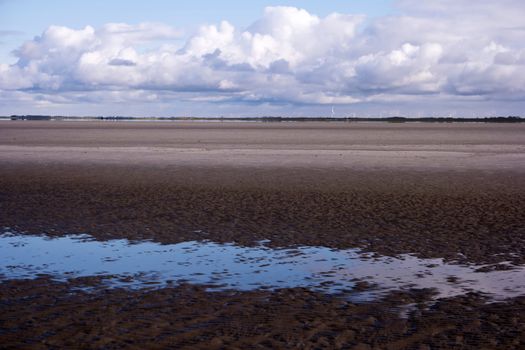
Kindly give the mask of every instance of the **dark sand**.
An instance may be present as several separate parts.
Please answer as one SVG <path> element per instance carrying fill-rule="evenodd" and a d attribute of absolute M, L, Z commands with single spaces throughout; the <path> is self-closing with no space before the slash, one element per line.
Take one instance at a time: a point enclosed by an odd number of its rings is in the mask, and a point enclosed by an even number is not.
<path fill-rule="evenodd" d="M 465 124 L 307 123 L 211 123 L 9 122 L 0 122 L 0 225 L 31 233 L 61 234 L 86 232 L 100 239 L 118 238 L 149 239 L 167 243 L 204 239 L 252 244 L 257 240 L 270 239 L 275 246 L 318 245 L 340 248 L 359 247 L 383 254 L 412 253 L 422 257 L 437 257 L 471 263 L 491 263 L 496 270 L 504 260 L 523 265 L 525 257 L 525 125 Z M 382 348 L 427 348 L 423 344 L 452 348 L 523 348 L 523 299 L 512 299 L 505 303 L 487 304 L 475 295 L 445 301 L 402 322 L 392 314 L 392 307 L 410 303 L 419 293 L 356 308 L 340 308 L 341 300 L 305 291 L 285 290 L 280 293 L 211 294 L 189 287 L 151 292 L 102 291 L 89 295 L 78 292 L 68 295 L 69 285 L 42 281 L 3 282 L 0 288 L 0 344 L 21 345 L 24 340 L 40 343 L 50 341 L 63 346 L 77 333 L 76 344 L 92 344 L 99 336 L 98 348 L 112 348 L 111 339 L 121 347 L 131 340 L 142 346 L 194 346 L 240 348 L 257 344 L 268 347 L 350 347 L 367 348 L 365 344 Z"/>
<path fill-rule="evenodd" d="M 200 287 L 186 285 L 147 292 L 138 292 L 119 290 L 102 290 L 97 293 L 71 292 L 71 288 L 96 282 L 75 280 L 67 284 L 61 284 L 42 278 L 35 281 L 11 281 L 2 283 L 0 343 L 3 348 L 27 348 L 36 349 L 59 348 L 106 349 L 124 348 L 137 349 L 252 349 L 506 349 L 522 349 L 525 344 L 525 298 L 516 298 L 504 303 L 488 303 L 480 296 L 470 295 L 428 303 L 429 291 L 415 291 L 411 293 L 394 293 L 384 300 L 366 304 L 353 304 L 336 297 L 320 294 L 301 288 L 280 290 L 275 292 L 206 292 Z"/>

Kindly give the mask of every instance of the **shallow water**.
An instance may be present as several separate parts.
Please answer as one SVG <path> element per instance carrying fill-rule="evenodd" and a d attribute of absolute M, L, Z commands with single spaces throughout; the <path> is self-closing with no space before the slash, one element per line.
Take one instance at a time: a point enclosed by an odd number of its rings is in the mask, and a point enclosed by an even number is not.
<path fill-rule="evenodd" d="M 444 263 L 441 259 L 420 259 L 410 255 L 396 257 L 374 257 L 354 249 L 340 250 L 323 247 L 301 247 L 282 249 L 269 248 L 262 243 L 255 247 L 244 247 L 231 244 L 221 244 L 208 241 L 195 241 L 166 245 L 146 241 L 135 243 L 125 240 L 97 241 L 86 235 L 73 235 L 57 238 L 23 235 L 5 231 L 0 236 L 0 279 L 34 278 L 42 274 L 49 275 L 58 280 L 88 276 L 114 276 L 103 281 L 110 287 L 150 288 L 185 282 L 199 284 L 207 284 L 211 290 L 251 290 L 261 288 L 269 289 L 295 287 L 306 287 L 329 293 L 349 293 L 354 299 L 369 300 L 391 290 L 414 288 L 434 288 L 438 298 L 459 295 L 472 291 L 488 294 L 496 300 L 525 294 L 525 270 L 521 268 L 503 271 L 475 272 L 478 267 Z M 364 280 L 375 287 L 364 291 L 356 287 Z"/>

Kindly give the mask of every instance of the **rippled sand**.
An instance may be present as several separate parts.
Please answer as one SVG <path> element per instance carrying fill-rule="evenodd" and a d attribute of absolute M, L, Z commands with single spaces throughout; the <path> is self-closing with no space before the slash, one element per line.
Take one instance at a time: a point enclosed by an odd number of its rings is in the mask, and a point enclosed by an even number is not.
<path fill-rule="evenodd" d="M 471 124 L 303 123 L 178 123 L 52 122 L 0 122 L 0 225 L 21 232 L 60 236 L 85 232 L 101 240 L 125 238 L 170 243 L 204 239 L 252 246 L 268 238 L 271 246 L 322 246 L 332 248 L 356 248 L 383 255 L 412 254 L 420 258 L 444 258 L 447 262 L 487 264 L 484 271 L 500 270 L 525 261 L 525 125 Z M 204 287 L 181 286 L 153 291 L 104 290 L 96 277 L 57 282 L 46 276 L 35 280 L 3 281 L 0 285 L 0 343 L 18 347 L 25 338 L 26 344 L 48 346 L 82 345 L 147 347 L 151 345 L 212 348 L 257 346 L 268 348 L 285 347 L 374 348 L 521 348 L 525 343 L 524 298 L 513 298 L 503 303 L 489 304 L 478 293 L 431 302 L 432 290 L 408 290 L 371 304 L 357 305 L 304 288 L 269 291 L 208 293 Z M 93 295 L 77 290 L 86 284 L 94 287 Z"/>

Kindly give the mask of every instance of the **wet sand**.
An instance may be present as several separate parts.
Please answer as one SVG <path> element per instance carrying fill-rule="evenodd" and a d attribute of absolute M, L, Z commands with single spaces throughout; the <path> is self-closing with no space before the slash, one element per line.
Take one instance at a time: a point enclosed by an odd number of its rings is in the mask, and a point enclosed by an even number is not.
<path fill-rule="evenodd" d="M 209 293 L 201 287 L 187 285 L 151 291 L 103 290 L 97 293 L 71 292 L 72 288 L 96 282 L 90 281 L 74 280 L 67 284 L 53 282 L 45 278 L 32 281 L 11 281 L 2 283 L 2 322 L 0 338 L 3 347 L 40 349 L 57 348 L 106 349 L 126 348 L 133 349 L 155 348 L 200 349 L 242 349 L 251 348 L 276 349 L 521 349 L 525 343 L 525 299 L 521 297 L 505 303 L 486 303 L 482 297 L 471 295 L 428 303 L 428 291 L 415 291 L 411 293 L 394 293 L 384 300 L 365 304 L 356 304 L 334 297 L 299 288 L 282 290 L 271 293 L 266 291 Z"/>
<path fill-rule="evenodd" d="M 384 255 L 411 253 L 421 257 L 444 258 L 450 261 L 494 264 L 487 270 L 503 268 L 505 260 L 521 266 L 525 261 L 525 125 L 484 124 L 290 123 L 165 123 L 33 122 L 0 122 L 0 226 L 36 234 L 88 233 L 99 239 L 123 238 L 171 243 L 203 239 L 249 245 L 268 238 L 274 246 L 314 245 L 338 248 L 361 248 Z M 238 309 L 230 309 L 228 295 L 185 290 L 182 300 L 195 306 L 181 314 L 181 323 L 157 322 L 159 315 L 181 311 L 170 297 L 156 307 L 146 300 L 156 294 L 170 295 L 175 291 L 132 292 L 66 293 L 70 286 L 46 281 L 3 282 L 1 286 L 3 320 L 8 320 L 6 311 L 21 307 L 24 293 L 34 293 L 25 305 L 27 313 L 0 330 L 0 339 L 15 344 L 35 329 L 42 329 L 42 336 L 32 341 L 68 341 L 58 328 L 73 324 L 73 329 L 99 329 L 89 334 L 113 338 L 121 347 L 128 338 L 140 344 L 164 339 L 180 346 L 189 334 L 195 334 L 188 346 L 208 346 L 212 340 L 229 347 L 246 347 L 246 342 L 270 347 L 322 347 L 321 341 L 334 348 L 337 336 L 352 329 L 352 337 L 341 336 L 340 346 L 383 346 L 396 338 L 393 348 L 429 345 L 438 338 L 442 347 L 466 348 L 519 348 L 523 341 L 523 302 L 518 297 L 496 307 L 473 296 L 440 302 L 440 308 L 419 313 L 401 332 L 373 312 L 389 314 L 391 306 L 410 303 L 399 300 L 364 306 L 363 315 L 339 309 L 339 300 L 306 291 L 283 290 L 284 295 L 267 292 L 239 292 Z M 133 327 L 145 326 L 146 331 L 118 337 L 114 328 L 103 329 L 105 307 L 99 298 L 110 293 L 119 318 L 131 314 L 130 302 L 151 318 L 131 316 Z M 296 323 L 285 326 L 288 315 L 300 319 L 307 300 L 322 306 L 327 297 L 335 304 L 311 309 L 309 316 L 325 324 L 314 333 Z M 81 303 L 85 310 L 82 326 L 65 313 Z M 465 318 L 471 311 L 480 317 L 472 331 L 463 330 Z M 377 318 L 366 327 L 357 327 L 367 317 Z M 262 319 L 244 320 L 252 314 L 261 314 Z M 168 337 L 165 333 L 176 328 L 182 331 Z M 246 321 L 251 333 L 241 333 Z M 251 293 L 262 296 L 259 306 Z M 444 329 L 432 330 L 433 324 L 442 324 Z M 46 290 L 54 301 L 44 301 Z M 95 339 L 85 336 L 84 345 Z M 508 338 L 511 343 L 494 343 Z M 209 307 L 220 313 L 217 319 Z M 44 322 L 36 326 L 34 317 Z M 217 303 L 205 304 L 210 297 Z"/>

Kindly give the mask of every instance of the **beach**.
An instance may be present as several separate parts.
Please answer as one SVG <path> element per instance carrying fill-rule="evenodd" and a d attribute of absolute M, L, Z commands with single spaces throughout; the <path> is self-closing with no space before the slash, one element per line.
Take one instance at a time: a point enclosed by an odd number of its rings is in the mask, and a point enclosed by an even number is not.
<path fill-rule="evenodd" d="M 101 241 L 120 239 L 168 244 L 204 240 L 250 247 L 267 240 L 269 247 L 321 246 L 336 249 L 358 248 L 373 255 L 395 257 L 406 253 L 424 259 L 443 259 L 449 263 L 480 265 L 480 273 L 518 268 L 525 264 L 525 124 L 462 123 L 226 122 L 124 122 L 1 121 L 0 134 L 0 226 L 27 235 L 44 234 L 51 237 L 85 233 Z M 488 304 L 487 297 L 473 291 L 462 296 L 435 300 L 429 290 L 401 290 L 374 302 L 358 303 L 303 288 L 271 290 L 209 292 L 202 286 L 185 284 L 154 290 L 105 290 L 95 277 L 58 282 L 46 275 L 33 280 L 1 280 L 0 343 L 16 348 L 23 337 L 33 347 L 65 346 L 73 340 L 82 347 L 150 347 L 155 344 L 193 348 L 244 348 L 248 346 L 318 348 L 518 348 L 525 344 L 525 304 L 522 296 Z M 413 305 L 406 316 L 398 314 L 404 305 Z M 90 285 L 95 291 L 89 293 L 77 286 Z"/>

